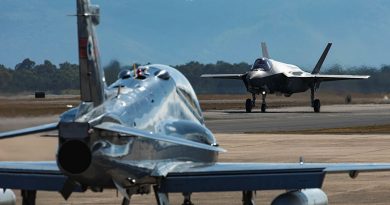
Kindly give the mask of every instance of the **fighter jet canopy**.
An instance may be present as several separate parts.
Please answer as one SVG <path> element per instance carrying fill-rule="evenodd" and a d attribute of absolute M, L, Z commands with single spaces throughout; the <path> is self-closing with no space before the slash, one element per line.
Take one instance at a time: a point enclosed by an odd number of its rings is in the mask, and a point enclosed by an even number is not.
<path fill-rule="evenodd" d="M 270 61 L 266 58 L 258 58 L 254 63 L 251 70 L 261 70 L 266 71 L 270 70 L 272 66 Z"/>

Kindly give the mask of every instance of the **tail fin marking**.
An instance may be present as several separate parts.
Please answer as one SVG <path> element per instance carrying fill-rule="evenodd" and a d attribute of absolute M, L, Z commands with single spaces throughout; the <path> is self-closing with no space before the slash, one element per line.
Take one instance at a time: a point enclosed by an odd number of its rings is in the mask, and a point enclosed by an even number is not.
<path fill-rule="evenodd" d="M 100 20 L 99 15 L 99 6 L 91 5 L 89 0 L 77 0 L 77 12 L 78 36 L 79 57 L 80 77 L 80 84 L 81 100 L 85 102 L 93 102 L 94 106 L 97 106 L 103 103 L 105 99 L 105 94 L 104 92 L 106 85 L 104 76 L 104 72 L 100 64 L 100 57 L 99 50 L 97 44 L 97 38 L 95 32 L 95 26 L 98 25 Z"/>

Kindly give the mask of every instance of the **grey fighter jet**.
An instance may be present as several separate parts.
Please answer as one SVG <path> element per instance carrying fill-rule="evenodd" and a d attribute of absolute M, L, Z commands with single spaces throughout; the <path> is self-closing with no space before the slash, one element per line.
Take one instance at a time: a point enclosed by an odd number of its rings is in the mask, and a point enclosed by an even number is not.
<path fill-rule="evenodd" d="M 348 173 L 352 177 L 356 177 L 359 172 L 390 170 L 390 163 L 373 164 L 369 163 L 306 163 L 302 161 L 298 163 L 218 163 L 218 154 L 224 151 L 218 144 L 212 133 L 206 128 L 196 95 L 188 81 L 180 72 L 168 66 L 156 64 L 138 67 L 133 70 L 125 70 L 119 73 L 119 79 L 110 86 L 106 87 L 103 71 L 99 63 L 99 54 L 94 28 L 99 22 L 99 8 L 90 4 L 88 0 L 77 0 L 78 41 L 81 85 L 81 102 L 79 106 L 62 114 L 58 122 L 25 129 L 0 133 L 0 139 L 4 139 L 53 130 L 58 130 L 58 149 L 55 161 L 28 162 L 0 162 L 0 187 L 7 190 L 0 192 L 0 204 L 15 203 L 14 196 L 10 189 L 17 189 L 21 190 L 24 205 L 31 205 L 35 204 L 37 190 L 59 191 L 66 200 L 74 192 L 83 192 L 88 189 L 99 193 L 107 189 L 116 189 L 123 197 L 123 205 L 130 204 L 131 195 L 144 194 L 154 191 L 158 205 L 169 205 L 168 193 L 183 193 L 184 199 L 183 204 L 191 205 L 191 193 L 201 192 L 242 191 L 244 205 L 254 205 L 254 192 L 261 190 L 281 190 L 281 194 L 271 204 L 276 205 L 325 205 L 329 202 L 326 195 L 321 189 L 326 173 Z"/>
<path fill-rule="evenodd" d="M 320 70 L 332 44 L 329 42 L 313 70 L 311 73 L 305 72 L 297 66 L 280 62 L 270 58 L 266 44 L 264 42 L 261 44 L 263 55 L 263 57 L 256 59 L 250 70 L 243 74 L 204 74 L 200 77 L 210 78 L 233 79 L 243 80 L 248 92 L 252 94 L 252 100 L 248 98 L 245 103 L 246 112 L 251 112 L 253 107 L 255 107 L 256 95 L 262 94 L 261 112 L 265 112 L 267 107 L 266 100 L 266 94 L 283 94 L 284 96 L 289 97 L 294 93 L 304 92 L 310 89 L 311 91 L 311 105 L 315 112 L 320 112 L 321 103 L 319 99 L 315 99 L 315 94 L 318 90 L 321 83 L 327 81 L 349 80 L 356 79 L 366 79 L 370 76 L 346 75 L 327 75 L 319 74 Z"/>

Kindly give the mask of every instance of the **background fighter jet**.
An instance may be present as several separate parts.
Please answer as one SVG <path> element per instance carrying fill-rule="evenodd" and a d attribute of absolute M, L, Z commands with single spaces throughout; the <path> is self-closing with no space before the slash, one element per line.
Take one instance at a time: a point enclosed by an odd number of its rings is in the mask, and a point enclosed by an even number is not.
<path fill-rule="evenodd" d="M 158 205 L 169 205 L 168 193 L 176 192 L 184 194 L 184 204 L 191 204 L 191 193 L 198 192 L 239 191 L 243 193 L 243 205 L 254 205 L 253 199 L 255 190 L 290 190 L 283 193 L 272 202 L 273 205 L 299 205 L 316 204 L 327 205 L 327 195 L 321 189 L 325 174 L 347 172 L 352 177 L 356 177 L 358 172 L 390 170 L 390 163 L 374 164 L 362 164 L 340 163 L 336 164 L 298 163 L 218 163 L 218 153 L 225 151 L 219 147 L 213 134 L 206 128 L 197 98 L 189 82 L 180 72 L 168 66 L 155 64 L 137 67 L 135 71 L 125 70 L 120 72 L 118 80 L 109 87 L 105 84 L 103 71 L 100 66 L 94 26 L 99 23 L 99 10 L 97 6 L 90 5 L 88 0 L 77 0 L 77 12 L 81 91 L 81 105 L 62 114 L 58 122 L 20 130 L 0 133 L 0 139 L 20 136 L 52 130 L 58 130 L 58 149 L 55 161 L 31 162 L 0 162 L 0 188 L 22 190 L 23 205 L 35 205 L 36 190 L 59 191 L 66 200 L 75 191 L 83 192 L 88 189 L 99 192 L 105 189 L 117 189 L 123 196 L 123 205 L 129 204 L 132 195 L 149 193 L 153 187 Z M 10 191 L 0 192 L 0 204 L 15 201 Z"/>
<path fill-rule="evenodd" d="M 247 99 L 245 104 L 246 112 L 251 112 L 252 108 L 255 107 L 256 95 L 262 94 L 262 100 L 261 111 L 265 112 L 267 107 L 266 102 L 266 95 L 276 93 L 283 94 L 287 97 L 291 96 L 294 93 L 304 92 L 310 89 L 311 91 L 311 105 L 314 109 L 314 112 L 320 112 L 321 103 L 319 99 L 315 99 L 315 93 L 319 88 L 321 82 L 328 81 L 346 80 L 355 79 L 366 79 L 370 76 L 342 75 L 325 75 L 319 74 L 320 70 L 325 59 L 332 44 L 329 42 L 313 70 L 311 73 L 305 72 L 297 66 L 280 62 L 272 59 L 270 59 L 266 45 L 263 41 L 261 45 L 263 54 L 263 57 L 256 60 L 249 71 L 243 74 L 204 74 L 200 77 L 210 78 L 233 79 L 238 79 L 243 80 L 248 92 L 252 93 L 252 99 Z"/>

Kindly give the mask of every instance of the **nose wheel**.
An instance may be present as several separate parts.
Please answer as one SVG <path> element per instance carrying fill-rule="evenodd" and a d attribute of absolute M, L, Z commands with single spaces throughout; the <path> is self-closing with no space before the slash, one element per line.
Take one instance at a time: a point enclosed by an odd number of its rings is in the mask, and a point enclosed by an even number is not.
<path fill-rule="evenodd" d="M 249 97 L 246 101 L 245 104 L 246 112 L 249 113 L 251 112 L 253 107 L 255 107 L 255 104 L 256 98 L 255 94 L 252 94 L 252 96 L 253 100 L 252 101 Z M 262 92 L 262 98 L 261 111 L 262 113 L 266 112 L 267 106 L 265 99 L 266 99 L 266 92 Z"/>
<path fill-rule="evenodd" d="M 264 90 L 262 93 L 262 99 L 261 112 L 264 113 L 265 113 L 267 108 L 266 99 L 266 93 Z"/>
<path fill-rule="evenodd" d="M 249 113 L 252 111 L 252 103 L 251 99 L 248 98 L 246 101 L 245 105 L 246 109 L 246 112 Z"/>

